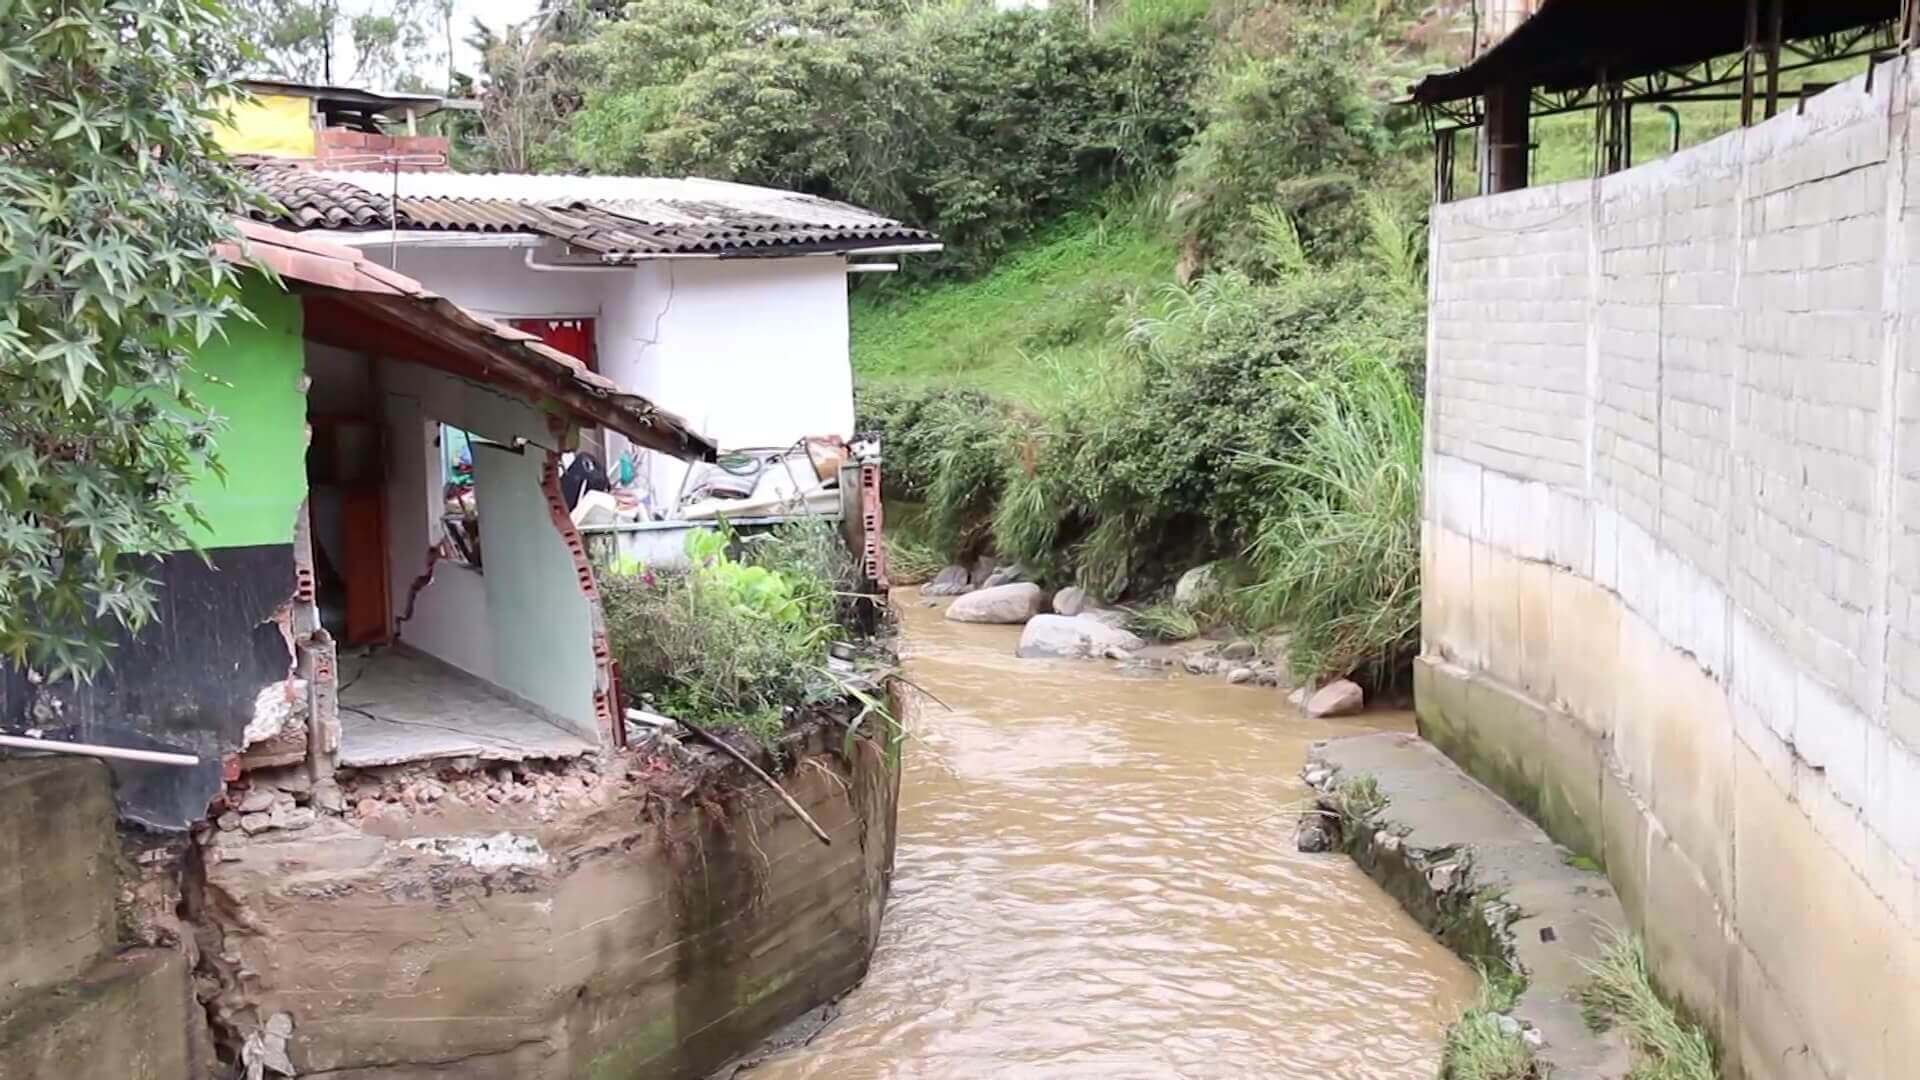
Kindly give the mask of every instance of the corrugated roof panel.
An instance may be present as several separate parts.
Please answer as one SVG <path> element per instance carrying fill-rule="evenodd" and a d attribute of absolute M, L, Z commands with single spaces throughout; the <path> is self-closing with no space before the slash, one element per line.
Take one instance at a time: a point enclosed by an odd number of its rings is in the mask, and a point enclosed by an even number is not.
<path fill-rule="evenodd" d="M 305 170 L 261 163 L 253 168 L 255 178 L 284 210 L 255 216 L 303 228 L 362 229 L 387 228 L 489 232 L 537 232 L 604 255 L 773 253 L 782 248 L 844 250 L 934 239 L 931 234 L 852 206 L 797 193 L 711 180 L 611 177 Z"/>

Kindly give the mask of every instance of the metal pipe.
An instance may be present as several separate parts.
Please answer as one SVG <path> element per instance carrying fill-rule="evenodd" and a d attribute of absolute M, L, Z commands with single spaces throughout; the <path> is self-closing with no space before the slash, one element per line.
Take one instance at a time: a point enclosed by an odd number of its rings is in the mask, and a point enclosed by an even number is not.
<path fill-rule="evenodd" d="M 7 735 L 0 735 L 1 747 L 181 766 L 196 766 L 201 760 L 195 755 L 171 753 Z"/>
<path fill-rule="evenodd" d="M 574 265 L 570 264 L 556 264 L 539 262 L 535 258 L 536 249 L 528 248 L 524 255 L 524 264 L 528 270 L 552 273 L 607 273 L 628 271 L 632 267 L 623 265 L 589 264 Z"/>
<path fill-rule="evenodd" d="M 850 262 L 845 269 L 849 273 L 886 273 L 895 272 L 900 269 L 900 264 L 896 262 L 854 263 Z"/>
<path fill-rule="evenodd" d="M 1681 149 L 1681 118 L 1676 108 L 1668 104 L 1660 104 L 1655 107 L 1667 116 L 1670 129 L 1670 137 L 1669 154 L 1676 153 Z"/>

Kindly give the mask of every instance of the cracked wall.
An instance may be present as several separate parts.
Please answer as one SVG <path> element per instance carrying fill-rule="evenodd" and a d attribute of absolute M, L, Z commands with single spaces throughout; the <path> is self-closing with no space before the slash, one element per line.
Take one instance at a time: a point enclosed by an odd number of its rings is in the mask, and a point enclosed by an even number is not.
<path fill-rule="evenodd" d="M 1619 175 L 1436 206 L 1432 242 L 1423 654 L 1417 673 L 1423 731 L 1568 843 L 1603 860 L 1650 946 L 1659 978 L 1716 1028 L 1735 1076 L 1840 1078 L 1900 1075 L 1920 1051 L 1920 672 L 1920 362 L 1911 320 L 1920 310 L 1914 87 L 1901 59 L 1807 101 L 1804 109 Z"/>
<path fill-rule="evenodd" d="M 650 756 L 623 756 L 568 764 L 447 762 L 340 774 L 340 811 L 272 818 L 283 791 L 255 798 L 269 819 L 249 829 L 236 820 L 200 830 L 193 891 L 203 997 L 226 1058 L 281 1050 L 300 1076 L 408 1078 L 698 1077 L 750 1048 L 782 1024 L 850 987 L 863 974 L 875 942 L 891 869 L 897 775 L 864 740 L 846 760 L 838 727 L 819 722 L 797 736 L 779 780 L 833 836 L 824 847 L 768 788 L 727 763 L 666 767 Z M 275 1044 L 272 1023 L 290 1030 Z"/>

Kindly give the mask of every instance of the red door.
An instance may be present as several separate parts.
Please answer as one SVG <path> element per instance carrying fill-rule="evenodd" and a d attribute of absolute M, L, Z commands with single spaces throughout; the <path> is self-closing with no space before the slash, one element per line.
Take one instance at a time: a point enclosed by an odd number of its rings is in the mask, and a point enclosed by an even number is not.
<path fill-rule="evenodd" d="M 598 372 L 595 348 L 595 321 L 590 318 L 518 318 L 507 321 L 513 328 L 535 336 L 550 347 L 582 361 L 590 371 Z"/>

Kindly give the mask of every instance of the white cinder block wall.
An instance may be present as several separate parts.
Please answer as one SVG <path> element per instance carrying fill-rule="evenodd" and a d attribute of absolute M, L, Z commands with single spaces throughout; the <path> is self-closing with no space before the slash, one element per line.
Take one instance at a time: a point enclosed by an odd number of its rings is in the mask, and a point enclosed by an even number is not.
<path fill-rule="evenodd" d="M 1668 932 L 1677 917 L 1648 898 L 1636 912 L 1681 994 L 1718 1029 L 1736 1072 L 1755 1076 L 1890 1077 L 1920 1070 L 1920 520 L 1920 233 L 1915 94 L 1899 60 L 1761 125 L 1615 176 L 1458 202 L 1434 208 L 1428 402 L 1427 601 L 1421 711 L 1434 729 L 1476 725 L 1459 685 L 1492 688 L 1521 700 L 1592 747 L 1607 863 L 1622 892 L 1657 897 L 1664 875 L 1688 876 L 1698 934 Z M 1590 784 L 1582 768 L 1546 764 L 1547 783 Z"/>

